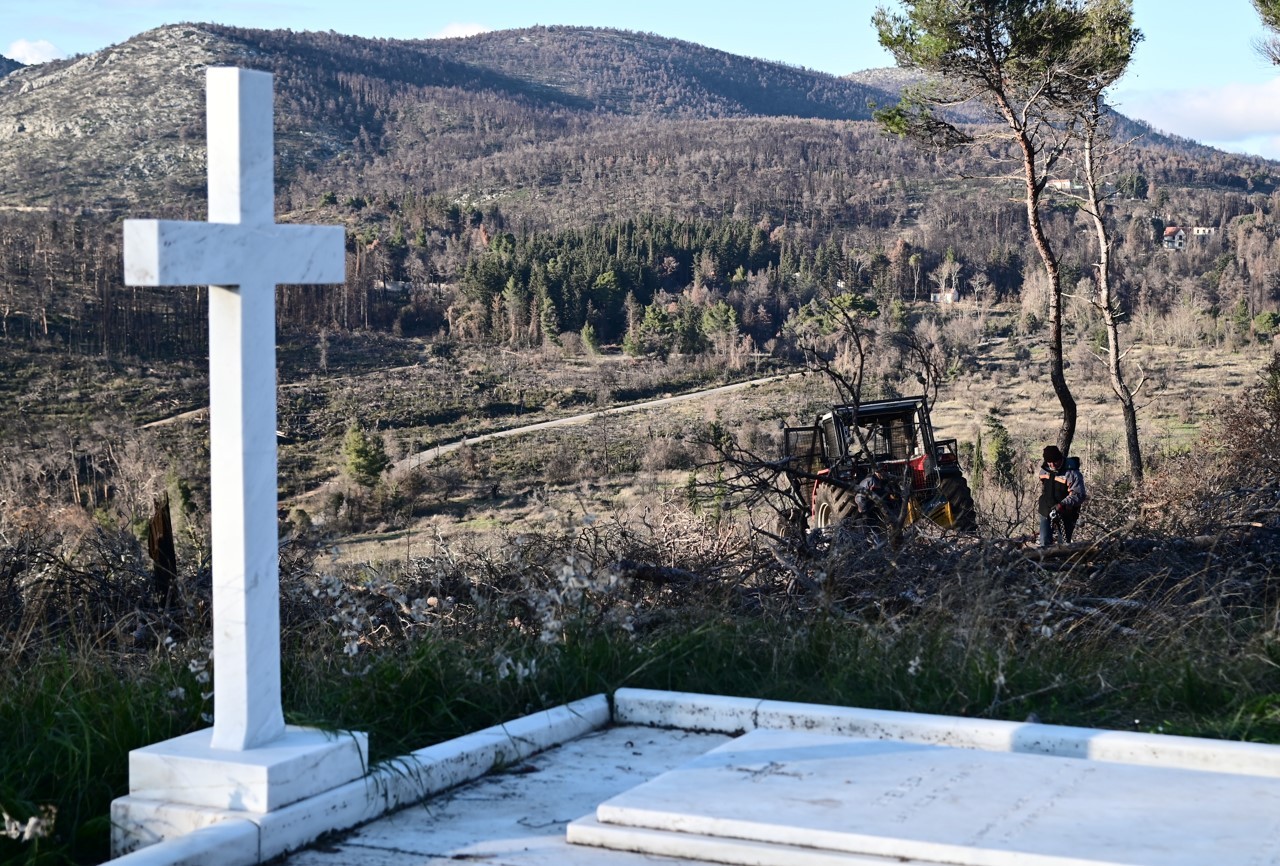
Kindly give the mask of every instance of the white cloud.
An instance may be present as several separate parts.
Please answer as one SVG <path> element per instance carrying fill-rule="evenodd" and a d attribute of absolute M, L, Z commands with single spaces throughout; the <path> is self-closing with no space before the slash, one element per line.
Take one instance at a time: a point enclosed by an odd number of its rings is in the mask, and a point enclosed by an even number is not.
<path fill-rule="evenodd" d="M 38 64 L 61 58 L 64 54 L 55 46 L 46 40 L 32 40 L 20 39 L 11 43 L 4 53 L 8 57 L 27 65 Z"/>
<path fill-rule="evenodd" d="M 492 29 L 484 25 L 473 23 L 455 22 L 447 25 L 437 32 L 426 38 L 452 38 L 473 36 L 490 31 Z"/>
<path fill-rule="evenodd" d="M 1227 149 L 1258 153 L 1263 146 L 1269 156 L 1275 153 L 1275 138 L 1280 136 L 1280 77 L 1264 83 L 1236 83 L 1213 87 L 1198 87 L 1179 90 L 1143 90 L 1117 94 L 1120 112 L 1144 120 L 1157 129 Z"/>

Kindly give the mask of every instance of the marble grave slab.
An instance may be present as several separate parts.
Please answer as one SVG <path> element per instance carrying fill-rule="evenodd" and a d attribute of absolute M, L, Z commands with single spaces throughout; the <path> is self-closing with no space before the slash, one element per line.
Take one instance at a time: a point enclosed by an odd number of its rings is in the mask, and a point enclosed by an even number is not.
<path fill-rule="evenodd" d="M 790 863 L 869 862 L 878 857 L 967 866 L 1206 866 L 1280 864 L 1280 779 L 1029 754 L 991 752 L 805 732 L 758 729 L 680 767 L 602 803 L 594 815 L 569 824 L 569 842 L 727 863 Z M 762 859 L 760 845 L 779 853 Z"/>

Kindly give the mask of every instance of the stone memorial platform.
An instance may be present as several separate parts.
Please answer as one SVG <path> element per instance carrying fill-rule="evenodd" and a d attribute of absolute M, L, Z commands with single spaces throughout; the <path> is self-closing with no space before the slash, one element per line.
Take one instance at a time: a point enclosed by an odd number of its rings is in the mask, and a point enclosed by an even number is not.
<path fill-rule="evenodd" d="M 1260 866 L 1280 863 L 1280 747 L 1174 736 L 622 688 L 608 700 L 602 694 L 374 765 L 367 776 L 320 795 L 263 813 L 153 803 L 147 817 L 153 826 L 184 821 L 182 833 L 123 857 L 119 866 L 248 866 L 269 861 L 295 866 L 401 866 L 481 861 L 492 866 L 610 866 L 717 863 L 763 866 L 921 866 L 945 864 L 1034 864 Z M 304 847 L 325 832 L 322 844 Z"/>
<path fill-rule="evenodd" d="M 601 803 L 593 816 L 568 825 L 569 842 L 643 853 L 742 864 L 868 862 L 866 856 L 966 866 L 1099 866 L 1241 864 L 1280 864 L 1280 779 L 1173 767 L 1143 766 L 1046 755 L 997 752 L 792 730 L 757 730 L 747 733 L 674 770 Z"/>

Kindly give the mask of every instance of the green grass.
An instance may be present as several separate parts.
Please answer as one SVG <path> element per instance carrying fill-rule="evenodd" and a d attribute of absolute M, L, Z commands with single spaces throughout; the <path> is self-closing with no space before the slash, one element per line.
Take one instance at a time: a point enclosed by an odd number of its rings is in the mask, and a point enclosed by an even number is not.
<path fill-rule="evenodd" d="M 107 812 L 110 800 L 127 792 L 127 757 L 129 750 L 199 728 L 199 687 L 185 667 L 164 661 L 117 659 L 91 653 L 51 652 L 25 660 L 13 659 L 4 676 L 0 704 L 0 729 L 5 730 L 3 756 L 0 760 L 0 807 L 13 818 L 24 820 L 45 805 L 57 807 L 53 837 L 25 843 L 0 838 L 0 862 L 98 862 L 107 856 L 110 826 Z M 180 699 L 169 694 L 181 686 L 189 697 Z"/>
<path fill-rule="evenodd" d="M 1077 642 L 1006 634 L 992 621 L 928 615 L 878 626 L 818 612 L 809 616 L 735 615 L 710 606 L 682 608 L 659 627 L 637 638 L 615 628 L 569 624 L 562 640 L 549 646 L 514 628 L 443 633 L 352 658 L 313 643 L 294 645 L 285 653 L 285 705 L 290 722 L 369 731 L 373 760 L 381 760 L 546 707 L 628 686 L 1019 720 L 1034 712 L 1045 722 L 1273 741 L 1280 737 L 1280 649 L 1238 624 L 1235 634 L 1178 635 L 1157 643 L 1126 640 Z M 49 653 L 8 671 L 0 704 L 0 728 L 6 732 L 0 768 L 0 802 L 13 817 L 22 818 L 49 803 L 58 807 L 54 835 L 37 843 L 0 840 L 0 857 L 6 862 L 96 862 L 108 856 L 110 800 L 126 792 L 128 750 L 202 727 L 200 687 L 181 656 Z M 536 666 L 536 673 L 522 677 L 504 668 L 503 659 Z"/>

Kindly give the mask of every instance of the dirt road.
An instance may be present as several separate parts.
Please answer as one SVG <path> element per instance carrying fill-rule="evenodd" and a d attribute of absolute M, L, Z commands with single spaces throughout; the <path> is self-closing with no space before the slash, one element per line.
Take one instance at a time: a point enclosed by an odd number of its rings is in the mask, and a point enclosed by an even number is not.
<path fill-rule="evenodd" d="M 644 402 L 613 407 L 577 415 L 469 437 L 410 455 L 394 463 L 390 470 L 392 477 L 425 465 L 466 445 L 473 445 L 496 439 L 513 437 L 548 429 L 585 424 L 600 416 L 628 413 L 652 409 L 720 394 L 724 394 L 766 383 L 782 380 L 800 374 L 794 373 L 762 378 Z"/>

